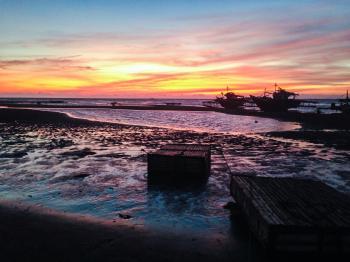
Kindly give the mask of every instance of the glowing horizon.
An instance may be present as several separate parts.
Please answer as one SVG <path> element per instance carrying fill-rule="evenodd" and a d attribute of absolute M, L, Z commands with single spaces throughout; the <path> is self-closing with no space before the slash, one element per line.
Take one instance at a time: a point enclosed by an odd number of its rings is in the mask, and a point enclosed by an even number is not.
<path fill-rule="evenodd" d="M 243 3 L 225 0 L 217 1 L 167 1 L 163 0 L 149 1 L 143 0 L 126 2 L 105 0 L 99 1 L 85 0 L 48 2 L 43 0 L 33 1 L 16 1 L 0 0 L 0 97 L 128 97 L 135 98 L 139 97 L 210 98 L 225 90 L 227 85 L 238 94 L 261 94 L 264 88 L 271 89 L 276 81 L 281 87 L 300 93 L 302 97 L 338 97 L 344 95 L 350 84 L 350 1 L 326 1 L 306 0 L 295 3 L 288 1 L 281 3 L 274 1 L 247 1 Z"/>

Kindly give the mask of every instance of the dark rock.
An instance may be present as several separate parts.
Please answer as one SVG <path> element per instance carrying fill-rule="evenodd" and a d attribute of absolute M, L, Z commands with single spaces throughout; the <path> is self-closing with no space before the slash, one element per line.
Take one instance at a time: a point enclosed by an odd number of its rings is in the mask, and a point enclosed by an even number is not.
<path fill-rule="evenodd" d="M 130 215 L 126 214 L 118 213 L 118 216 L 123 219 L 130 219 L 133 217 Z"/>
<path fill-rule="evenodd" d="M 98 157 L 106 157 L 117 158 L 121 158 L 127 156 L 123 153 L 110 153 L 108 154 L 100 154 L 95 156 Z"/>
<path fill-rule="evenodd" d="M 49 146 L 48 147 L 49 149 L 58 148 L 62 148 L 66 147 L 71 146 L 74 144 L 72 140 L 60 139 L 52 139 L 52 140 Z"/>
<path fill-rule="evenodd" d="M 86 173 L 75 173 L 70 176 L 73 178 L 78 178 L 76 179 L 80 178 L 84 178 L 89 176 L 92 174 Z"/>
<path fill-rule="evenodd" d="M 27 152 L 23 151 L 16 151 L 18 152 L 8 153 L 4 153 L 0 155 L 0 158 L 20 158 L 27 155 Z"/>
<path fill-rule="evenodd" d="M 61 155 L 66 156 L 71 156 L 81 158 L 85 157 L 89 155 L 93 155 L 96 154 L 96 153 L 92 151 L 88 148 L 83 148 L 85 149 L 78 150 L 68 151 L 61 154 Z"/>
<path fill-rule="evenodd" d="M 51 181 L 54 182 L 61 182 L 71 180 L 78 179 L 82 179 L 91 175 L 92 174 L 86 173 L 74 173 L 66 175 L 65 175 L 53 178 Z"/>

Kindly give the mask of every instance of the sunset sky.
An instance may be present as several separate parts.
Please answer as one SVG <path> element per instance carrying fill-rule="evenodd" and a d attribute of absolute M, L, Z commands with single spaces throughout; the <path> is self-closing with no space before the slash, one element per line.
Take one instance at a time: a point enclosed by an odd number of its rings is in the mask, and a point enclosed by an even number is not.
<path fill-rule="evenodd" d="M 350 87 L 350 1 L 325 1 L 321 0 L 277 1 L 179 0 L 175 1 L 157 0 L 94 0 L 63 0 L 59 1 L 41 0 L 0 0 L 0 97 L 142 97 L 211 98 L 228 86 L 239 94 L 261 94 L 264 88 L 272 88 L 275 82 L 290 90 L 299 92 L 304 97 L 341 97 Z"/>

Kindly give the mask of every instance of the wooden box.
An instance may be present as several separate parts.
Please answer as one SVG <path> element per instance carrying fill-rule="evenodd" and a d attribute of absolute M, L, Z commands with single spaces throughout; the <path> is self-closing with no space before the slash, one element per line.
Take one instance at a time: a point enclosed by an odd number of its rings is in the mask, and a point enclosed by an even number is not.
<path fill-rule="evenodd" d="M 149 182 L 191 182 L 205 180 L 210 176 L 210 145 L 181 144 L 169 144 L 161 147 L 158 151 L 148 154 L 148 178 Z"/>

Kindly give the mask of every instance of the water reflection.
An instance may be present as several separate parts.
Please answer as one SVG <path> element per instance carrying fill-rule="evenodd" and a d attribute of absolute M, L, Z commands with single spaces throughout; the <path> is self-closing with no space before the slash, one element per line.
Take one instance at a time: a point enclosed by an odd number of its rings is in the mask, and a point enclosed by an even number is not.
<path fill-rule="evenodd" d="M 179 232 L 188 233 L 189 231 L 198 233 L 205 228 L 210 228 L 219 226 L 216 223 L 222 219 L 227 226 L 228 220 L 221 215 L 228 212 L 222 209 L 222 206 L 216 206 L 213 208 L 212 203 L 210 203 L 210 192 L 208 192 L 208 186 L 204 185 L 193 187 L 189 186 L 185 187 L 157 186 L 152 185 L 147 187 L 147 206 L 145 207 L 150 215 L 145 216 L 144 222 L 145 226 L 162 230 L 175 230 Z M 213 213 L 213 209 L 217 210 Z M 209 230 L 204 230 L 208 233 Z"/>
<path fill-rule="evenodd" d="M 179 111 L 163 111 L 141 110 L 132 110 L 92 109 L 44 109 L 46 110 L 67 113 L 72 117 L 83 118 L 91 120 L 103 121 L 135 125 L 170 128 L 180 130 L 191 130 L 199 132 L 239 133 L 250 133 L 291 130 L 300 128 L 300 125 L 292 122 L 283 122 L 273 119 L 250 116 L 233 115 L 214 112 L 201 112 Z"/>

